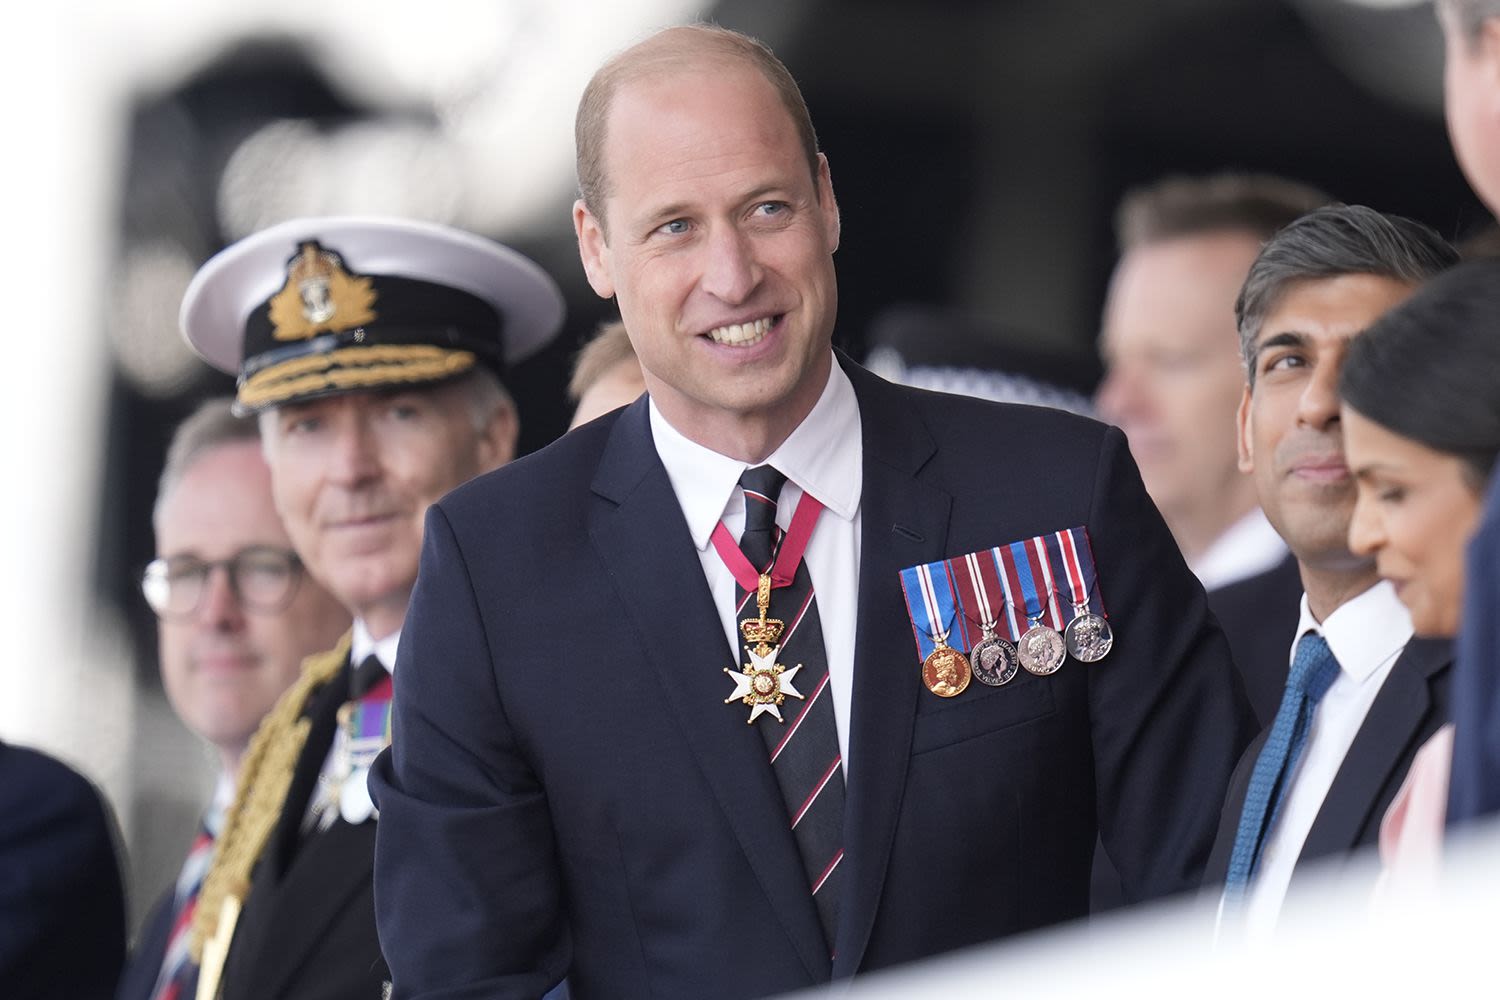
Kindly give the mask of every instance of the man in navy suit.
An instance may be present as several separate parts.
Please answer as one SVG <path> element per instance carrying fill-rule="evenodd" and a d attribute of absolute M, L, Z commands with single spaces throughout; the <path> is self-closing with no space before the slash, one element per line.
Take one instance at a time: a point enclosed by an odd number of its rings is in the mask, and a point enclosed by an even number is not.
<path fill-rule="evenodd" d="M 1302 688 L 1291 679 L 1274 723 L 1246 754 L 1234 776 L 1209 871 L 1211 882 L 1228 886 L 1225 898 L 1257 937 L 1274 930 L 1285 894 L 1311 860 L 1336 856 L 1375 842 L 1382 817 L 1401 784 L 1417 749 L 1447 718 L 1450 647 L 1444 640 L 1412 639 L 1411 619 L 1389 582 L 1380 581 L 1372 559 L 1351 554 L 1348 539 L 1356 488 L 1344 460 L 1337 382 L 1348 342 L 1432 276 L 1457 261 L 1457 253 L 1427 226 L 1363 207 L 1339 205 L 1317 210 L 1290 224 L 1268 242 L 1252 266 L 1235 309 L 1248 376 L 1239 412 L 1240 467 L 1253 476 L 1263 509 L 1298 559 L 1304 592 L 1296 632 L 1286 637 L 1293 678 L 1318 649 L 1326 668 L 1323 683 Z M 1301 752 L 1289 751 L 1282 768 L 1271 767 L 1278 727 L 1290 731 L 1301 714 L 1307 733 Z M 1249 794 L 1257 766 L 1279 790 L 1274 799 Z"/>
<path fill-rule="evenodd" d="M 839 209 L 801 97 L 785 68 L 759 43 L 719 28 L 670 28 L 610 61 L 587 87 L 578 115 L 580 198 L 573 214 L 586 274 L 597 294 L 615 297 L 644 371 L 649 397 L 574 430 L 545 450 L 457 490 L 432 508 L 396 677 L 395 741 L 370 774 L 381 815 L 377 841 L 377 917 L 397 996 L 536 997 L 565 974 L 575 997 L 752 997 L 826 982 L 1086 914 L 1092 849 L 1100 832 L 1134 900 L 1189 888 L 1208 855 L 1218 794 L 1249 731 L 1249 712 L 1204 597 L 1143 490 L 1121 433 L 1077 416 L 892 387 L 833 351 Z M 985 615 L 1014 636 L 1098 599 L 1092 585 L 1060 581 L 1041 546 L 1061 537 L 1090 542 L 1114 647 L 1099 663 L 1032 660 L 1012 676 L 993 658 L 981 682 L 952 656 L 971 647 L 949 589 L 903 590 L 903 569 L 919 581 L 968 553 L 1031 572 Z"/>
<path fill-rule="evenodd" d="M 188 953 L 191 924 L 200 885 L 234 790 L 242 759 L 259 722 L 298 675 L 303 659 L 334 644 L 350 623 L 349 613 L 302 567 L 273 504 L 271 484 L 256 420 L 234 416 L 227 398 L 206 402 L 175 431 L 161 476 L 153 517 L 158 556 L 146 569 L 141 588 L 159 620 L 160 669 L 168 699 L 181 722 L 213 748 L 221 766 L 220 778 L 176 882 L 163 893 L 148 917 L 120 982 L 119 1000 L 192 999 L 198 971 Z"/>
<path fill-rule="evenodd" d="M 0 742 L 0 990 L 6 997 L 102 1000 L 112 996 L 125 955 L 125 909 L 113 825 L 100 795 L 87 780 L 59 761 L 40 753 Z"/>

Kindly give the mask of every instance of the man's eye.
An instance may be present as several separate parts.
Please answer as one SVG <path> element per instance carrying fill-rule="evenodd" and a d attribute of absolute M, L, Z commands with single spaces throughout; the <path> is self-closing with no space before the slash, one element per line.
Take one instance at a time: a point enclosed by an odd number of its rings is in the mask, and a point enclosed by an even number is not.
<path fill-rule="evenodd" d="M 206 565 L 196 560 L 187 560 L 173 561 L 168 564 L 166 576 L 169 581 L 174 584 L 182 583 L 191 580 L 203 578 L 207 572 Z"/>
<path fill-rule="evenodd" d="M 1305 358 L 1294 354 L 1285 354 L 1270 359 L 1265 365 L 1263 371 L 1268 372 L 1285 369 L 1305 367 L 1307 363 Z"/>
<path fill-rule="evenodd" d="M 686 220 L 682 219 L 675 219 L 664 224 L 658 227 L 656 232 L 666 235 L 679 235 L 688 232 L 688 224 Z"/>
<path fill-rule="evenodd" d="M 789 209 L 785 202 L 769 201 L 758 204 L 755 209 L 756 213 L 764 217 L 772 217 L 783 214 Z"/>

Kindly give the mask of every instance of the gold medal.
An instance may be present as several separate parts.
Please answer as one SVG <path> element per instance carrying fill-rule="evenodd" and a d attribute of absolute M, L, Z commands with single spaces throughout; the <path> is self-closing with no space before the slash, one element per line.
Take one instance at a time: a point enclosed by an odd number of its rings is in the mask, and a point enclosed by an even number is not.
<path fill-rule="evenodd" d="M 761 573 L 757 589 L 758 618 L 741 621 L 740 627 L 750 661 L 739 671 L 723 668 L 735 685 L 734 691 L 723 703 L 729 704 L 737 700 L 751 709 L 747 724 L 752 723 L 762 714 L 770 714 L 779 722 L 784 722 L 779 709 L 788 696 L 804 699 L 791 684 L 802 663 L 788 669 L 775 661 L 780 648 L 778 642 L 785 628 L 784 621 L 766 618 L 771 588 L 771 577 Z"/>
<path fill-rule="evenodd" d="M 961 694 L 969 685 L 972 674 L 969 662 L 961 652 L 948 646 L 945 634 L 933 636 L 936 646 L 923 662 L 923 679 L 928 690 L 939 697 L 950 698 Z"/>

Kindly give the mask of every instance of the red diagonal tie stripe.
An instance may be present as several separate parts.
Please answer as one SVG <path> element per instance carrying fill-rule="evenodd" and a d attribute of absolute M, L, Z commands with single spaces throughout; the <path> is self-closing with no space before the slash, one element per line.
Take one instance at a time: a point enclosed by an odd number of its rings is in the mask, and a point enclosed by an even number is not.
<path fill-rule="evenodd" d="M 771 755 L 773 764 L 801 726 L 803 721 L 808 718 L 811 710 L 828 685 L 829 675 L 825 673 L 814 691 L 809 695 L 803 708 Z"/>
<path fill-rule="evenodd" d="M 793 819 L 791 826 L 795 829 L 827 785 L 829 781 L 841 766 L 841 758 L 836 758 L 814 788 Z"/>
<path fill-rule="evenodd" d="M 813 894 L 816 895 L 843 859 L 844 853 L 843 849 L 839 849 L 836 854 L 816 880 L 812 887 Z"/>

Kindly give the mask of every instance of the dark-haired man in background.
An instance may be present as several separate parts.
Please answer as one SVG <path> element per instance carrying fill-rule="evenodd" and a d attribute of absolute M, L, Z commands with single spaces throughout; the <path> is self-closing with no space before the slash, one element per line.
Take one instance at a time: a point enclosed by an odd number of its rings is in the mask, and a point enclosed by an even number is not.
<path fill-rule="evenodd" d="M 1234 775 L 1209 870 L 1210 884 L 1223 884 L 1223 911 L 1260 936 L 1273 930 L 1288 887 L 1302 863 L 1374 843 L 1384 811 L 1401 785 L 1417 747 L 1447 719 L 1449 643 L 1413 638 L 1409 615 L 1388 582 L 1379 581 L 1372 559 L 1351 554 L 1347 538 L 1356 489 L 1343 457 L 1338 377 L 1347 344 L 1383 313 L 1408 297 L 1422 282 L 1457 262 L 1456 251 L 1425 225 L 1358 206 L 1320 208 L 1280 231 L 1256 257 L 1236 304 L 1236 316 L 1248 377 L 1239 411 L 1239 465 L 1253 477 L 1263 511 L 1297 557 L 1305 595 L 1291 646 L 1289 679 L 1273 724 L 1247 751 Z"/>
<path fill-rule="evenodd" d="M 1115 226 L 1121 255 L 1110 283 L 1099 344 L 1107 370 L 1095 397 L 1100 416 L 1124 430 L 1147 488 L 1189 564 L 1209 593 L 1209 603 L 1224 630 L 1253 708 L 1263 726 L 1274 717 L 1287 674 L 1284 637 L 1295 625 L 1301 585 L 1295 560 L 1261 511 L 1253 481 L 1237 467 L 1235 416 L 1246 380 L 1234 324 L 1234 301 L 1262 244 L 1287 223 L 1329 201 L 1322 193 L 1303 184 L 1274 176 L 1225 173 L 1198 177 L 1175 176 L 1130 192 L 1118 207 Z"/>

